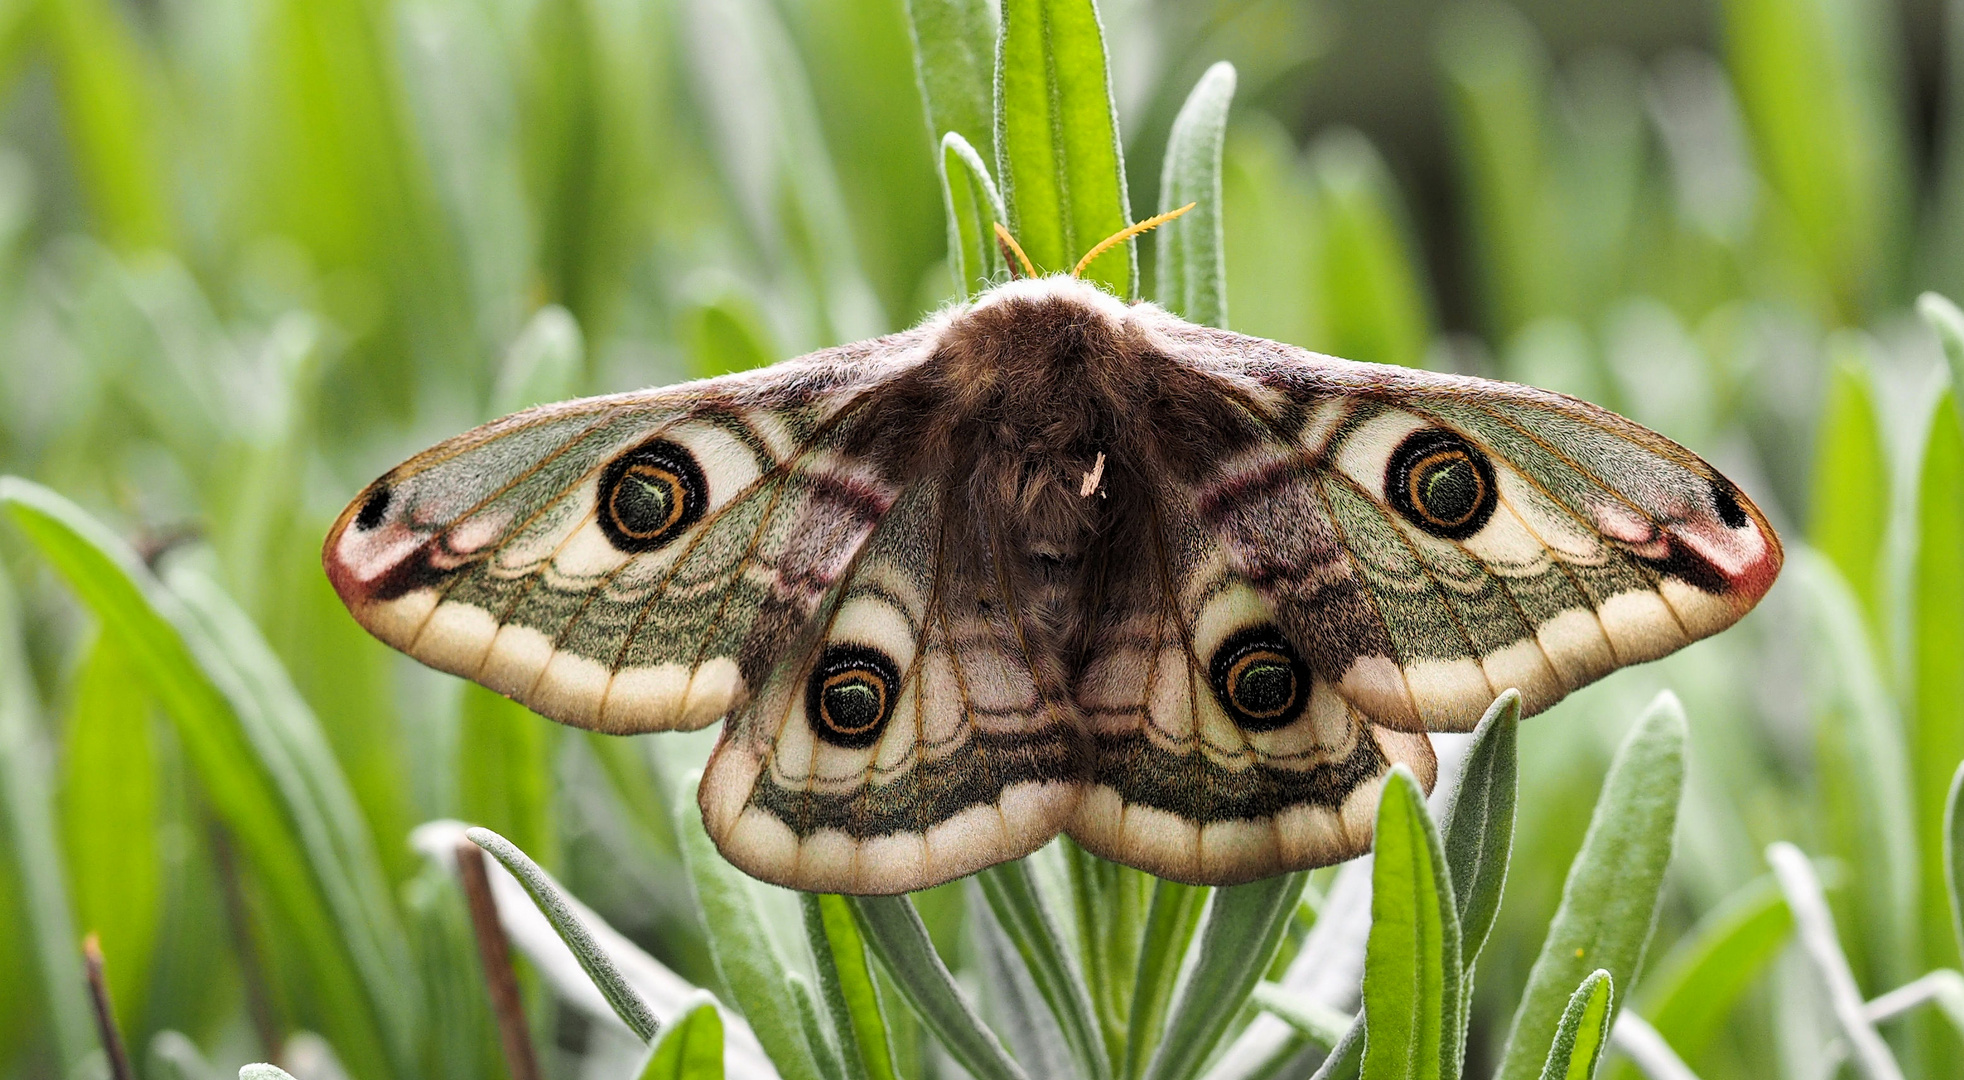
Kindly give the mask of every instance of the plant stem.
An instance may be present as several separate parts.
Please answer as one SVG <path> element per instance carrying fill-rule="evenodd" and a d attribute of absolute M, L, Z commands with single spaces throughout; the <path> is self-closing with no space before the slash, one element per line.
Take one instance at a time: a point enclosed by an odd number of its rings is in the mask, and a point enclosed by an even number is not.
<path fill-rule="evenodd" d="M 512 1080 L 540 1080 L 540 1071 L 505 935 L 499 923 L 481 849 L 468 839 L 460 839 L 456 846 L 458 870 L 468 902 L 468 906 L 505 1057 Z"/>

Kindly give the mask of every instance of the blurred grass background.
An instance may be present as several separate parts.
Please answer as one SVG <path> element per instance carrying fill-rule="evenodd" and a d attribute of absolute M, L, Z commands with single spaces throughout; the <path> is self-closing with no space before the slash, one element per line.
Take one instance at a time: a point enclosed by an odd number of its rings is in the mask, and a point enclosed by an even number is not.
<path fill-rule="evenodd" d="M 953 296 L 942 204 L 903 0 L 11 0 L 0 16 L 0 471 L 36 478 L 101 515 L 148 557 L 210 575 L 257 624 L 338 758 L 431 1015 L 433 1076 L 501 1076 L 452 885 L 408 847 L 412 826 L 451 816 L 495 827 L 686 978 L 717 985 L 677 861 L 667 794 L 709 745 L 700 738 L 589 739 L 394 655 L 348 620 L 318 569 L 319 537 L 362 483 L 433 440 L 529 402 L 716 374 L 907 325 Z M 1657 687 L 1675 688 L 1692 718 L 1691 775 L 1663 922 L 1633 1000 L 1705 1077 L 1824 1077 L 1824 1003 L 1789 958 L 1761 851 L 1784 838 L 1842 868 L 1832 898 L 1863 990 L 1872 996 L 1933 967 L 1958 967 L 1941 872 L 1942 795 L 1964 748 L 1964 440 L 1936 341 L 1912 313 L 1920 289 L 1964 293 L 1964 8 L 1922 0 L 1601 1 L 1114 0 L 1102 5 L 1137 217 L 1155 208 L 1159 158 L 1175 111 L 1207 63 L 1228 58 L 1240 71 L 1224 184 L 1230 326 L 1349 357 L 1519 379 L 1599 401 L 1688 444 L 1743 484 L 1791 542 L 1816 546 L 1741 629 L 1597 685 L 1525 728 L 1516 860 L 1474 1002 L 1471 1074 L 1484 1076 L 1527 975 L 1612 748 Z M 18 600 L 30 722 L 4 739 L 15 787 L 38 776 L 51 814 L 38 824 L 15 797 L 0 864 L 0 1078 L 62 1075 L 76 1042 L 35 935 L 52 906 L 101 937 L 123 1026 L 149 1076 L 273 1055 L 304 1079 L 332 1066 L 298 1031 L 357 1032 L 233 835 L 179 727 L 165 722 L 124 638 L 98 629 L 15 531 L 0 546 Z M 553 1076 L 600 1070 L 590 1026 L 531 986 Z M 1887 1029 L 1914 1077 L 1964 1074 L 1964 1043 L 1927 1018 Z M 920 899 L 945 956 L 964 962 L 964 893 L 952 888 Z M 1750 954 L 1697 964 L 1714 928 L 1745 917 L 1767 925 Z M 402 1070 L 357 1045 L 333 1049 L 358 1077 Z M 902 1045 L 908 1076 L 948 1064 Z M 987 118 L 945 119 L 984 149 Z"/>

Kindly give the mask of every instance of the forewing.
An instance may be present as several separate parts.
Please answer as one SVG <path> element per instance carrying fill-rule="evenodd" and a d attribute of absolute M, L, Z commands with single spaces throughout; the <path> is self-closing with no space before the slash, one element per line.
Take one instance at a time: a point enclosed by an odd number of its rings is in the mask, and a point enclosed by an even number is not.
<path fill-rule="evenodd" d="M 997 565 L 988 537 L 945 504 L 939 482 L 929 479 L 909 486 L 792 656 L 772 674 L 757 697 L 727 725 L 698 791 L 708 831 L 731 863 L 764 880 L 815 892 L 892 893 L 924 888 L 1033 851 L 1058 833 L 1076 805 L 1087 764 L 1081 728 L 1054 656 L 1031 646 L 1019 622 L 1017 598 Z"/>
<path fill-rule="evenodd" d="M 1651 660 L 1731 625 L 1760 599 L 1778 572 L 1782 549 L 1761 512 L 1729 481 L 1684 447 L 1587 402 L 1512 384 L 1335 360 L 1255 339 L 1196 328 L 1180 332 L 1192 362 L 1218 372 L 1275 435 L 1235 452 L 1196 494 L 1200 516 L 1223 542 L 1227 563 L 1266 596 L 1313 666 L 1373 720 L 1414 730 L 1469 730 L 1499 691 L 1518 686 L 1529 714 L 1619 667 Z"/>
<path fill-rule="evenodd" d="M 559 721 L 614 733 L 702 727 L 745 699 L 810 619 L 895 497 L 899 485 L 880 464 L 845 451 L 855 425 L 881 384 L 920 360 L 921 338 L 904 335 L 820 354 L 776 368 L 657 391 L 544 406 L 499 420 L 435 447 L 383 476 L 349 506 L 327 539 L 323 557 L 330 579 L 357 619 L 383 640 L 434 667 L 475 680 Z"/>

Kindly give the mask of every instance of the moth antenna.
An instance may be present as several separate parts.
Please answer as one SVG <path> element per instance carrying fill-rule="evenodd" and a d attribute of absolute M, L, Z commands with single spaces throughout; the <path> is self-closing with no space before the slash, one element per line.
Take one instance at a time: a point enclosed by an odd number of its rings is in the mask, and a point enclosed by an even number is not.
<path fill-rule="evenodd" d="M 1023 276 L 1033 279 L 1039 276 L 1032 263 L 1018 243 L 1003 224 L 998 221 L 992 223 L 997 240 L 1005 261 L 1012 263 L 1012 274 L 1016 265 L 1020 265 Z"/>
<path fill-rule="evenodd" d="M 1194 208 L 1196 202 L 1190 202 L 1179 208 L 1159 214 L 1131 225 L 1100 242 L 1079 260 L 1071 273 L 1074 278 L 1081 277 L 1083 272 L 1096 258 L 1117 245 L 1175 219 Z"/>

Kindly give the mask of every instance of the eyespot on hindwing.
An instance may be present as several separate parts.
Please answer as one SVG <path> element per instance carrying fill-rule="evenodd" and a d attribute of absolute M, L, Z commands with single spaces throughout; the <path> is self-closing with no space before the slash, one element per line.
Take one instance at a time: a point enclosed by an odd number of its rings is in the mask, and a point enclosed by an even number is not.
<path fill-rule="evenodd" d="M 891 659 L 881 651 L 861 645 L 841 644 L 827 647 L 809 677 L 806 694 L 806 716 L 811 729 L 823 741 L 849 749 L 864 749 L 877 743 L 892 714 L 899 689 L 899 675 Z"/>
<path fill-rule="evenodd" d="M 1309 697 L 1311 682 L 1309 670 L 1283 635 L 1274 626 L 1264 625 L 1244 629 L 1229 637 L 1216 651 L 1210 665 L 1210 679 L 1218 701 L 1234 722 L 1245 730 L 1261 732 L 1279 729 L 1295 721 L 1301 715 Z"/>

